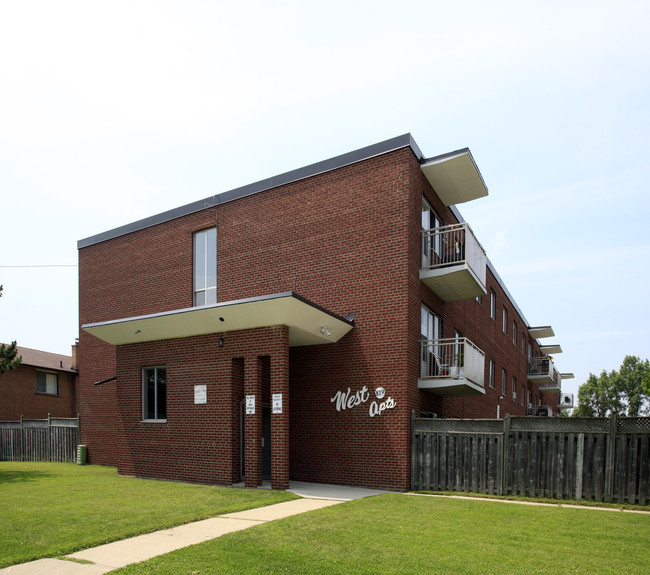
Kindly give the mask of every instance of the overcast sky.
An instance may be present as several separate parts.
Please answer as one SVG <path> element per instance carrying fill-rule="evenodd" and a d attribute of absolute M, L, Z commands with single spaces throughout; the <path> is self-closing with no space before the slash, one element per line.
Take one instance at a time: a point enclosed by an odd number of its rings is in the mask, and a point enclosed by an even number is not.
<path fill-rule="evenodd" d="M 0 259 L 0 341 L 66 354 L 78 334 L 76 241 L 151 215 L 410 131 L 427 157 L 469 146 L 489 189 L 489 197 L 458 206 L 531 325 L 553 325 L 556 337 L 542 343 L 559 343 L 565 352 L 554 358 L 559 371 L 573 371 L 577 379 L 563 382 L 564 391 L 575 392 L 589 374 L 618 368 L 626 354 L 650 357 L 650 242 L 648 238 L 650 153 L 650 4 L 647 0 L 591 1 L 400 2 L 337 0 L 321 3 L 301 1 L 179 2 L 127 1 L 0 2 L 0 192 L 1 196 Z"/>

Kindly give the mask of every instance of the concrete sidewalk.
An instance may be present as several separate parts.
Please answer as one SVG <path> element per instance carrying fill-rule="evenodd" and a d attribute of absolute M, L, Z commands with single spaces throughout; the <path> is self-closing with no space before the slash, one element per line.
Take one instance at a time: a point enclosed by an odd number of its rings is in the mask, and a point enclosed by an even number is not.
<path fill-rule="evenodd" d="M 10 567 L 0 570 L 0 575 L 99 575 L 130 564 L 143 561 L 178 549 L 213 539 L 225 534 L 241 530 L 270 521 L 338 504 L 347 501 L 384 493 L 384 491 L 320 484 L 297 482 L 291 482 L 289 491 L 301 496 L 301 499 L 224 515 L 171 528 L 119 541 L 80 551 L 67 556 L 72 559 L 87 561 L 92 563 L 79 563 L 62 559 L 43 559 Z"/>

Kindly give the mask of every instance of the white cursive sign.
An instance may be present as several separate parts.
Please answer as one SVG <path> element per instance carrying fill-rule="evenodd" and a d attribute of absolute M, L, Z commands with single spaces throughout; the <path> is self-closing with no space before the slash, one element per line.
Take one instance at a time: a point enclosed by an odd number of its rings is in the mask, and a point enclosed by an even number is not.
<path fill-rule="evenodd" d="M 361 389 L 353 394 L 348 386 L 347 392 L 339 391 L 331 398 L 331 402 L 334 403 L 337 411 L 353 408 L 367 402 L 371 396 L 366 385 Z M 396 403 L 393 398 L 389 397 L 384 401 L 380 403 L 373 400 L 369 406 L 369 414 L 371 418 L 376 415 L 380 415 L 386 410 L 396 407 Z M 382 399 L 385 395 L 385 389 L 379 388 L 375 391 L 375 395 L 378 399 Z"/>

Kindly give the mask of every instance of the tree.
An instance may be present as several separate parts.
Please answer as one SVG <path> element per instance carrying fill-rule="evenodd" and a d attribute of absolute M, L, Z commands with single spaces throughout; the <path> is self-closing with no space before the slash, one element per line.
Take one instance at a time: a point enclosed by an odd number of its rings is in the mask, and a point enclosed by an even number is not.
<path fill-rule="evenodd" d="M 621 415 L 632 417 L 649 413 L 650 391 L 650 364 L 647 359 L 642 362 L 637 356 L 626 356 L 619 371 L 614 370 L 608 373 L 604 370 L 597 378 L 594 374 L 589 375 L 587 382 L 580 386 L 578 392 L 578 405 L 572 416 L 601 417 L 609 416 L 614 410 Z"/>
<path fill-rule="evenodd" d="M 21 356 L 18 356 L 18 353 L 15 340 L 10 345 L 0 344 L 0 375 L 18 366 L 21 362 Z M 0 284 L 0 297 L 2 297 L 3 286 Z"/>
<path fill-rule="evenodd" d="M 637 356 L 626 356 L 624 360 L 618 375 L 617 387 L 624 403 L 628 406 L 627 415 L 631 417 L 635 417 L 649 412 L 648 405 L 650 398 L 650 364 L 648 360 L 642 361 Z"/>

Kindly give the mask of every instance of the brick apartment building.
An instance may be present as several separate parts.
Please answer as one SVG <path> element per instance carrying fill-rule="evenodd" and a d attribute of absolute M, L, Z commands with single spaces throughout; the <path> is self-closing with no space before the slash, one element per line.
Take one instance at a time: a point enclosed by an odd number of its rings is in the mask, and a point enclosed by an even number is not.
<path fill-rule="evenodd" d="M 549 355 L 560 346 L 542 346 L 537 339 L 554 335 L 550 327 L 530 327 L 455 205 L 487 195 L 487 189 L 468 149 L 426 159 L 408 134 L 172 210 L 80 241 L 79 248 L 80 348 L 80 404 L 82 435 L 91 462 L 116 465 L 122 474 L 228 485 L 242 482 L 253 488 L 269 477 L 273 488 L 287 489 L 289 479 L 405 490 L 410 484 L 410 413 L 428 417 L 488 418 L 557 412 L 561 379 Z"/>
<path fill-rule="evenodd" d="M 0 375 L 0 421 L 19 421 L 22 415 L 25 419 L 47 419 L 48 415 L 60 418 L 70 418 L 78 416 L 77 391 L 76 344 L 70 356 L 17 346 L 17 351 L 22 360 L 18 367 Z"/>

